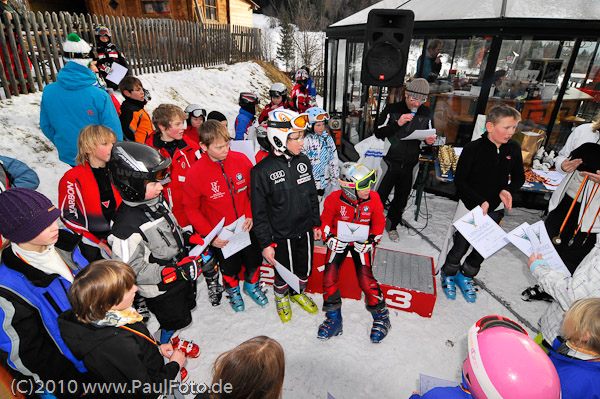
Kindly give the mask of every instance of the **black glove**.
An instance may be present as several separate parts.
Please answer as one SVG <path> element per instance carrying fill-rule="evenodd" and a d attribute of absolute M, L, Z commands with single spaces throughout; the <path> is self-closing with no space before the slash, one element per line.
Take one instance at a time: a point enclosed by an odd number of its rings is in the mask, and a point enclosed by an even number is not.
<path fill-rule="evenodd" d="M 179 262 L 178 262 L 176 266 L 167 266 L 162 269 L 161 274 L 163 283 L 168 284 L 173 282 L 179 279 L 188 280 L 196 280 L 198 275 L 199 269 L 198 265 L 199 261 L 199 257 L 186 257 Z"/>

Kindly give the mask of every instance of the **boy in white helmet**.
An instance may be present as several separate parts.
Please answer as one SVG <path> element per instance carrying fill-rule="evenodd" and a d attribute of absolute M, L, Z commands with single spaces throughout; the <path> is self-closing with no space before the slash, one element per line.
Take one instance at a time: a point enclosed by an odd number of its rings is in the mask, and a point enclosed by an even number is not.
<path fill-rule="evenodd" d="M 267 125 L 267 137 L 273 148 L 272 152 L 251 170 L 251 204 L 254 221 L 254 230 L 264 257 L 271 264 L 278 262 L 293 272 L 300 280 L 300 292 L 293 291 L 276 270 L 274 286 L 275 296 L 278 314 L 284 323 L 291 320 L 290 298 L 309 313 L 316 313 L 318 309 L 313 300 L 303 293 L 312 268 L 312 256 L 314 248 L 314 240 L 321 238 L 318 196 L 313 178 L 310 160 L 301 153 L 305 129 L 308 125 L 308 116 L 284 109 L 277 109 L 269 113 Z"/>

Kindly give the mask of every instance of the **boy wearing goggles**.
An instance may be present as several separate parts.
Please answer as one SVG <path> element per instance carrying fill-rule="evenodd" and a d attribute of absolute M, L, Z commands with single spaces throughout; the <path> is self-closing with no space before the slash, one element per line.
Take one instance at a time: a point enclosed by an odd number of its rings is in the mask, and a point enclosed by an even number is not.
<path fill-rule="evenodd" d="M 319 326 L 317 338 L 326 339 L 342 334 L 341 297 L 339 286 L 339 274 L 341 266 L 348 253 L 352 256 L 359 285 L 365 296 L 367 310 L 371 313 L 374 320 L 369 339 L 374 343 L 379 343 L 387 334 L 391 327 L 388 311 L 379 284 L 373 275 L 372 264 L 375 247 L 380 240 L 385 226 L 385 220 L 382 203 L 378 194 L 371 190 L 377 179 L 375 172 L 364 165 L 346 161 L 341 168 L 339 182 L 341 189 L 330 194 L 325 200 L 321 218 L 322 222 L 323 240 L 328 247 L 323 282 L 323 309 L 326 313 L 326 320 Z M 370 226 L 368 240 L 360 242 L 346 242 L 338 239 L 338 228 L 351 228 L 348 223 Z"/>
<path fill-rule="evenodd" d="M 389 139 L 390 147 L 384 158 L 388 168 L 378 189 L 381 200 L 385 204 L 393 188 L 395 193 L 390 205 L 387 217 L 389 221 L 388 234 L 391 241 L 397 241 L 399 237 L 396 227 L 401 221 L 403 212 L 408 200 L 413 184 L 413 171 L 418 162 L 422 140 L 401 140 L 417 130 L 431 128 L 430 118 L 430 108 L 424 105 L 429 93 L 429 83 L 424 79 L 415 79 L 407 85 L 404 101 L 387 105 L 380 116 L 375 131 L 375 137 L 382 139 Z M 436 135 L 425 138 L 425 144 L 431 145 L 435 140 Z"/>
<path fill-rule="evenodd" d="M 291 312 L 290 299 L 309 313 L 317 313 L 318 309 L 313 300 L 304 293 L 312 267 L 312 256 L 314 248 L 314 240 L 321 238 L 318 196 L 313 178 L 310 160 L 301 152 L 305 130 L 309 124 L 307 115 L 284 109 L 277 109 L 270 112 L 267 124 L 267 136 L 272 148 L 272 152 L 251 170 L 251 202 L 254 230 L 264 257 L 271 264 L 279 263 L 294 273 L 300 279 L 300 293 L 291 289 L 279 273 L 275 271 L 274 291 L 278 314 L 284 323 L 291 320 Z"/>

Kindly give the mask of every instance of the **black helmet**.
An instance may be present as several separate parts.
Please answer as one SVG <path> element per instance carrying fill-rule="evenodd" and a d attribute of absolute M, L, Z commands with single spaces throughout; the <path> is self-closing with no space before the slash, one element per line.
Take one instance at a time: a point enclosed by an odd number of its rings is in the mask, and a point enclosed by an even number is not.
<path fill-rule="evenodd" d="M 248 92 L 242 92 L 241 94 L 240 92 L 239 103 L 240 107 L 246 111 L 249 112 L 254 115 L 256 111 L 255 106 L 259 103 L 258 98 L 255 94 Z"/>
<path fill-rule="evenodd" d="M 108 165 L 112 182 L 119 192 L 124 200 L 136 202 L 145 201 L 146 185 L 150 182 L 167 182 L 171 160 L 170 158 L 165 158 L 154 148 L 142 143 L 132 142 L 116 142 L 113 147 L 110 160 Z"/>
<path fill-rule="evenodd" d="M 287 87 L 282 83 L 278 82 L 273 84 L 270 89 L 269 92 L 270 97 L 282 97 L 284 101 L 287 97 Z"/>
<path fill-rule="evenodd" d="M 266 124 L 262 124 L 264 125 L 259 125 L 256 130 L 256 134 L 257 140 L 261 148 L 268 152 L 272 152 L 272 146 L 268 139 L 267 131 L 267 127 Z"/>

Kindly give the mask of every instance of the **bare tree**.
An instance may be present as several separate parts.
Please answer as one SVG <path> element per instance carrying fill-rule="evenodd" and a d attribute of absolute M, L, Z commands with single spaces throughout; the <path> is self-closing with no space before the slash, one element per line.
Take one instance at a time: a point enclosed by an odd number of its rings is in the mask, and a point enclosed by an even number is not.
<path fill-rule="evenodd" d="M 291 14 L 293 20 L 298 28 L 298 32 L 294 35 L 294 41 L 299 59 L 300 65 L 308 65 L 312 70 L 322 65 L 323 61 L 324 35 L 318 27 L 320 18 L 315 5 L 308 0 L 296 0 L 295 5 Z"/>

